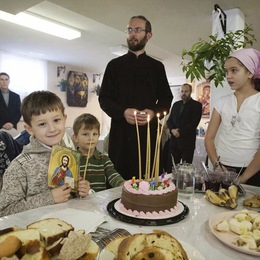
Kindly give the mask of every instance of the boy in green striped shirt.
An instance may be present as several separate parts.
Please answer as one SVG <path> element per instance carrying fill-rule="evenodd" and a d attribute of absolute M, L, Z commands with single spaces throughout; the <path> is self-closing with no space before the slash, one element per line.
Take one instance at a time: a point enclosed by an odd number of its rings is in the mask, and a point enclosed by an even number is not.
<path fill-rule="evenodd" d="M 80 165 L 80 177 L 85 175 L 85 179 L 90 182 L 90 188 L 96 192 L 112 187 L 122 186 L 125 180 L 122 177 L 114 168 L 114 166 L 112 162 L 108 156 L 100 152 L 96 148 L 100 134 L 100 124 L 96 117 L 88 113 L 84 113 L 75 119 L 73 126 L 74 135 L 73 136 L 78 150 L 81 154 Z"/>

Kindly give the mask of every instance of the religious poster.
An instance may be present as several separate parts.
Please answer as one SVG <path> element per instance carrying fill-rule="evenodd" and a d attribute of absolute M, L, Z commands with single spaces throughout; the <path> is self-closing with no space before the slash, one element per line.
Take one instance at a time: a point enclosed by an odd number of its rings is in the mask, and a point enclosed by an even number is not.
<path fill-rule="evenodd" d="M 93 74 L 93 88 L 91 92 L 94 93 L 96 93 L 97 96 L 99 96 L 100 90 L 101 89 L 102 75 L 101 73 L 97 73 Z"/>
<path fill-rule="evenodd" d="M 77 72 L 73 71 L 69 71 L 67 82 L 68 80 L 67 93 L 67 102 L 68 106 L 82 107 L 86 107 L 88 100 L 88 78 L 86 73 Z"/>
<path fill-rule="evenodd" d="M 66 147 L 58 145 L 52 147 L 51 154 L 48 171 L 48 186 L 54 188 L 61 186 L 67 182 L 72 189 L 72 192 L 77 192 L 78 188 L 78 179 L 79 169 L 80 157 L 80 153 Z"/>
<path fill-rule="evenodd" d="M 202 117 L 205 118 L 209 118 L 210 116 L 210 82 L 204 82 L 197 85 L 197 99 L 202 105 Z"/>

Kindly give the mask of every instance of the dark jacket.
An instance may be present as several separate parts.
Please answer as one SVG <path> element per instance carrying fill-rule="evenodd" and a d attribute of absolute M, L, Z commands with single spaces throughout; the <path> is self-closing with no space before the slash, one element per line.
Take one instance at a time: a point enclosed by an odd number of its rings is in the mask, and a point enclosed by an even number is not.
<path fill-rule="evenodd" d="M 195 149 L 196 135 L 196 131 L 202 115 L 202 105 L 201 103 L 190 98 L 190 100 L 185 103 L 182 113 L 180 115 L 180 111 L 183 104 L 182 100 L 175 102 L 172 107 L 170 115 L 167 121 L 167 125 L 170 131 L 177 128 L 179 129 L 180 137 L 178 138 L 174 137 L 171 133 L 171 137 L 173 144 L 177 144 L 180 149 L 187 147 L 189 149 Z"/>
<path fill-rule="evenodd" d="M 13 138 L 10 134 L 4 131 L 0 131 L 0 177 L 3 175 L 5 170 L 13 159 L 21 153 L 23 146 L 23 145 L 19 143 L 15 140 Z M 1 191 L 1 187 L 0 189 Z"/>
<path fill-rule="evenodd" d="M 14 128 L 17 128 L 17 124 L 19 121 L 21 117 L 21 110 L 20 112 L 21 103 L 20 96 L 14 92 L 13 92 L 9 90 L 9 103 L 7 107 L 3 97 L 1 90 L 0 93 L 0 128 L 2 128 L 5 123 L 10 122 L 13 124 Z"/>

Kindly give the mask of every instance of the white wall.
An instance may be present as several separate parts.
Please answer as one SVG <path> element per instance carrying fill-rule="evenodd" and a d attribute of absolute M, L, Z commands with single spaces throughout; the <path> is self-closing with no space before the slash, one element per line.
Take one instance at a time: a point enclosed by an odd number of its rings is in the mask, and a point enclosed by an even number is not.
<path fill-rule="evenodd" d="M 96 94 L 91 92 L 93 85 L 93 72 L 87 71 L 87 70 L 83 68 L 79 68 L 68 65 L 55 63 L 51 62 L 48 62 L 47 75 L 48 75 L 47 84 L 47 89 L 57 94 L 62 100 L 65 107 L 65 112 L 68 116 L 66 124 L 66 127 L 72 127 L 75 118 L 83 113 L 90 113 L 96 116 L 102 126 L 104 114 L 99 105 L 98 98 Z M 89 82 L 88 87 L 88 102 L 86 107 L 71 107 L 67 105 L 66 96 L 66 92 L 61 92 L 58 83 L 63 76 L 66 79 L 69 71 L 74 71 L 86 73 L 88 77 Z M 65 74 L 60 77 L 57 77 L 57 66 L 66 66 L 66 70 Z M 24 124 L 21 120 L 18 125 L 18 132 L 22 131 L 24 128 L 23 126 Z M 102 133 L 102 128 L 101 131 Z"/>

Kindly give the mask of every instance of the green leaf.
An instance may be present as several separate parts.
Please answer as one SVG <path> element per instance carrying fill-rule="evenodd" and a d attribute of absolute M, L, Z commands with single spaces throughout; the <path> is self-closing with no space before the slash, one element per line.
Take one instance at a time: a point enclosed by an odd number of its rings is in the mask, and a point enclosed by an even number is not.
<path fill-rule="evenodd" d="M 182 69 L 186 76 L 186 78 L 190 78 L 192 82 L 195 78 L 198 80 L 205 78 L 206 72 L 211 72 L 209 79 L 215 83 L 216 87 L 219 85 L 223 86 L 225 78 L 224 64 L 231 52 L 242 47 L 246 47 L 248 45 L 252 46 L 256 39 L 253 30 L 252 25 L 248 25 L 246 24 L 244 29 L 233 32 L 230 31 L 226 33 L 224 37 L 220 39 L 217 39 L 217 35 L 209 35 L 209 42 L 201 39 L 196 43 L 191 46 L 190 50 L 182 50 L 182 59 L 191 60 L 188 63 L 182 62 Z M 206 68 L 205 65 L 207 61 L 212 63 L 210 68 Z"/>

